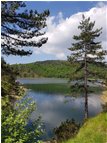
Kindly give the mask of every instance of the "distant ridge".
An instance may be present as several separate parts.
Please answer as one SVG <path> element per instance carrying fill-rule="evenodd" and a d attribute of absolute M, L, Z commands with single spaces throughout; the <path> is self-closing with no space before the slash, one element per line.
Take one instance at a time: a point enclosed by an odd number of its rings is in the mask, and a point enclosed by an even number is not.
<path fill-rule="evenodd" d="M 32 63 L 20 64 L 15 64 L 11 66 L 16 69 L 19 73 L 19 77 L 23 78 L 23 77 L 27 78 L 27 77 L 31 78 L 42 77 L 48 77 L 65 78 L 69 78 L 71 74 L 75 71 L 76 66 L 80 65 L 78 63 L 74 64 L 73 65 L 68 62 L 69 61 L 63 60 L 48 60 L 44 61 L 37 61 Z M 104 75 L 107 76 L 107 74 L 106 70 L 101 67 L 99 67 L 96 65 L 90 64 L 91 71 L 92 70 L 96 70 L 96 73 L 98 70 L 99 74 L 101 72 L 103 72 Z M 107 67 L 106 68 L 107 70 Z"/>
<path fill-rule="evenodd" d="M 63 78 L 67 78 L 69 74 L 71 68 L 68 62 L 64 60 L 48 60 L 44 61 L 37 61 L 32 63 L 20 64 L 16 64 L 12 65 L 18 72 L 19 70 L 19 77 L 54 77 Z M 23 72 L 22 70 L 23 68 Z"/>

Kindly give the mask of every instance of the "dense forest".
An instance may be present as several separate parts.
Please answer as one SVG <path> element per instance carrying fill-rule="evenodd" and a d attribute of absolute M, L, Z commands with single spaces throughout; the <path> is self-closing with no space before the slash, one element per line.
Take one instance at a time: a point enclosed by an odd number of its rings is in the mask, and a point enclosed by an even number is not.
<path fill-rule="evenodd" d="M 19 72 L 19 77 L 31 77 L 29 78 L 38 77 L 50 77 L 65 78 L 69 78 L 71 75 L 75 70 L 79 64 L 77 63 L 76 62 L 74 67 L 74 64 L 70 64 L 68 61 L 56 60 L 48 60 L 46 61 L 40 61 L 32 63 L 24 64 L 17 64 L 11 65 L 13 68 Z M 105 77 L 107 77 L 107 73 L 106 71 L 107 67 L 101 66 L 100 67 L 94 64 L 90 64 L 90 68 L 93 72 L 94 71 L 100 75 L 100 74 L 104 76 Z M 96 78 L 98 77 L 93 76 Z M 91 76 L 90 78 L 92 79 Z M 79 74 L 81 74 L 80 72 Z"/>

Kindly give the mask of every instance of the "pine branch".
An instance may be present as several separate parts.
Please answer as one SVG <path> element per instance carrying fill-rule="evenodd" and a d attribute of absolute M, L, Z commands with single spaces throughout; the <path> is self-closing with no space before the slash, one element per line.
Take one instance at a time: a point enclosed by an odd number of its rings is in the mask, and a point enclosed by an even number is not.
<path fill-rule="evenodd" d="M 8 55 L 14 53 L 15 55 L 18 51 L 18 56 L 21 52 L 21 50 L 19 50 L 15 53 L 13 50 L 13 48 L 15 52 L 17 50 L 15 49 L 26 47 L 40 47 L 47 42 L 48 38 L 42 38 L 38 41 L 33 41 L 32 38 L 41 36 L 45 34 L 46 33 L 41 31 L 45 26 L 46 28 L 46 20 L 49 15 L 49 11 L 47 10 L 46 9 L 43 13 L 39 13 L 36 11 L 31 11 L 33 10 L 27 11 L 23 11 L 25 12 L 19 13 L 18 14 L 17 9 L 21 7 L 25 7 L 24 2 L 11 2 L 5 1 L 7 2 L 2 2 L 1 11 L 2 12 L 1 16 L 1 34 L 3 41 L 2 47 L 2 51 L 3 53 Z M 27 54 L 28 52 L 28 55 L 32 53 L 31 52 L 25 51 L 25 54 L 23 49 L 21 56 Z M 6 49 L 8 50 L 6 54 Z M 11 50 L 10 48 L 12 48 L 12 50 Z M 14 37 L 12 36 L 15 35 Z M 7 43 L 7 47 L 6 46 Z M 7 48 L 8 46 L 9 48 Z"/>
<path fill-rule="evenodd" d="M 24 49 L 21 50 L 13 48 L 11 48 L 11 46 L 6 45 L 8 44 L 4 44 L 2 45 L 4 48 L 2 52 L 3 54 L 8 55 L 12 54 L 13 55 L 18 55 L 22 56 L 31 55 L 32 53 L 29 49 L 29 51 L 22 50 Z"/>

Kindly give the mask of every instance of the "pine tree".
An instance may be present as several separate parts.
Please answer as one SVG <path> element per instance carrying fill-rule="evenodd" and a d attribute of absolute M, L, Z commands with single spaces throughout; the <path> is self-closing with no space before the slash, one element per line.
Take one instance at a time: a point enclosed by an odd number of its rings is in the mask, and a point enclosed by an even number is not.
<path fill-rule="evenodd" d="M 25 3 L 20 1 L 2 1 L 1 4 L 1 37 L 2 41 L 1 43 L 2 53 L 6 55 L 11 55 L 9 54 L 15 55 L 19 55 L 21 56 L 33 54 L 31 50 L 25 50 L 27 46 L 28 47 L 40 47 L 47 42 L 48 38 L 44 37 L 40 37 L 45 34 L 42 29 L 46 27 L 46 19 L 49 15 L 49 11 L 47 10 L 46 9 L 43 13 L 39 13 L 35 10 L 36 11 L 31 10 L 29 11 L 25 10 L 23 13 L 22 10 L 25 6 L 26 7 Z M 38 40 L 33 40 L 31 39 L 35 37 L 40 39 Z"/>
<path fill-rule="evenodd" d="M 71 87 L 73 87 L 77 86 L 79 88 L 83 90 L 85 98 L 85 119 L 89 118 L 88 117 L 88 98 L 89 88 L 90 84 L 89 84 L 88 80 L 90 76 L 95 78 L 96 76 L 100 79 L 104 78 L 102 73 L 100 73 L 97 71 L 92 71 L 90 68 L 90 64 L 96 65 L 99 66 L 104 66 L 105 63 L 104 62 L 105 55 L 107 54 L 107 51 L 102 49 L 101 42 L 97 42 L 96 43 L 95 38 L 99 37 L 102 32 L 102 28 L 94 30 L 93 29 L 95 25 L 95 21 L 93 22 L 90 21 L 90 18 L 85 18 L 84 14 L 82 17 L 82 21 L 81 21 L 79 26 L 78 27 L 80 30 L 81 31 L 79 35 L 78 36 L 76 35 L 72 36 L 74 37 L 72 38 L 78 42 L 73 43 L 71 48 L 68 49 L 71 51 L 71 55 L 68 57 L 68 61 L 76 66 L 74 72 L 70 78 L 70 80 L 74 80 L 77 82 L 76 84 Z"/>

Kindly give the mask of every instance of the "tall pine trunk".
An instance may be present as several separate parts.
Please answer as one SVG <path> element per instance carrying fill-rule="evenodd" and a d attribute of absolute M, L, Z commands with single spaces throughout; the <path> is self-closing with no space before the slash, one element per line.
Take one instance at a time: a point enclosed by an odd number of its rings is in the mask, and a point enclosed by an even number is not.
<path fill-rule="evenodd" d="M 87 55 L 86 46 L 85 48 L 85 55 L 84 59 L 85 61 L 84 74 L 85 74 L 84 77 L 84 86 L 85 100 L 85 118 L 84 116 L 85 120 L 88 118 L 88 93 L 87 80 Z"/>

